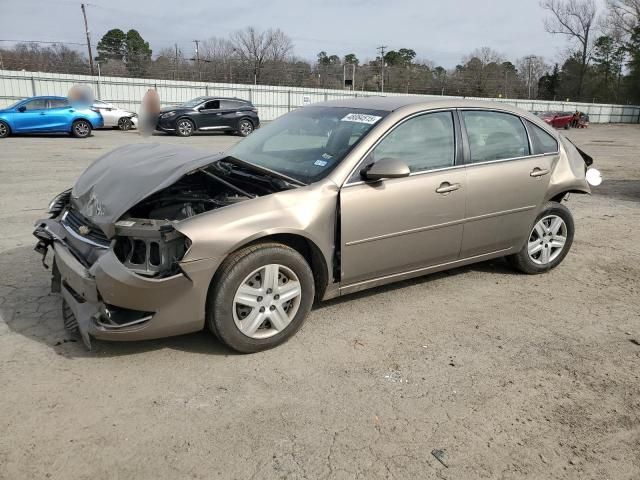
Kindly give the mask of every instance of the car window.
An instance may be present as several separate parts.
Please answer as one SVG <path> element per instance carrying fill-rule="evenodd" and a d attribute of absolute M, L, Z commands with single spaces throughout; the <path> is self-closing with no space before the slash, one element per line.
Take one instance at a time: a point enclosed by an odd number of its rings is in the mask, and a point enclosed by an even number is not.
<path fill-rule="evenodd" d="M 46 109 L 47 101 L 46 99 L 35 99 L 28 102 L 23 105 L 27 111 L 31 110 L 35 110 Z"/>
<path fill-rule="evenodd" d="M 219 109 L 220 107 L 220 101 L 218 100 L 210 100 L 212 101 L 207 101 L 203 106 L 202 108 L 205 109 Z"/>
<path fill-rule="evenodd" d="M 65 99 L 50 99 L 49 102 L 49 108 L 63 108 L 69 105 L 69 102 Z"/>
<path fill-rule="evenodd" d="M 417 172 L 446 167 L 454 165 L 455 154 L 454 125 L 451 112 L 437 112 L 422 115 L 410 119 L 399 125 L 378 144 L 370 155 L 374 162 L 384 158 L 398 158 L 407 164 L 411 172 Z"/>
<path fill-rule="evenodd" d="M 558 143 L 554 137 L 530 121 L 526 120 L 528 130 L 530 135 L 533 148 L 533 154 L 539 154 L 554 153 L 558 151 Z"/>
<path fill-rule="evenodd" d="M 472 163 L 520 157 L 529 155 L 528 138 L 523 124 L 518 116 L 506 113 L 487 111 L 463 111 L 462 114 L 466 128 L 471 155 L 470 162 Z"/>
<path fill-rule="evenodd" d="M 221 100 L 220 103 L 220 108 L 223 109 L 239 109 L 247 106 L 247 104 L 243 102 L 231 100 Z"/>

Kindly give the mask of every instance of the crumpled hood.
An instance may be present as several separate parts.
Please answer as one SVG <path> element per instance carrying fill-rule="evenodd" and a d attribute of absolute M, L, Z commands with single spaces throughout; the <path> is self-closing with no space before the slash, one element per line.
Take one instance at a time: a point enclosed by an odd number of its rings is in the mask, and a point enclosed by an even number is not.
<path fill-rule="evenodd" d="M 150 195 L 171 185 L 187 173 L 210 164 L 223 158 L 223 154 L 212 154 L 206 151 L 183 146 L 145 143 L 120 147 L 102 156 L 92 163 L 80 176 L 73 187 L 71 195 L 71 203 L 81 214 L 103 230 L 108 237 L 112 237 L 115 231 L 114 223 L 129 209 Z"/>

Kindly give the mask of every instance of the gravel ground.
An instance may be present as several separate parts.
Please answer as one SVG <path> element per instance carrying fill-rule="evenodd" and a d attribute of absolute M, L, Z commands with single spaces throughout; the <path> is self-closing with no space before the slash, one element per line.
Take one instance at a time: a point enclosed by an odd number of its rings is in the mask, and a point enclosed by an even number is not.
<path fill-rule="evenodd" d="M 560 268 L 539 277 L 514 274 L 501 259 L 409 281 L 317 305 L 303 329 L 288 344 L 264 353 L 241 356 L 227 351 L 206 332 L 157 341 L 125 343 L 96 342 L 94 352 L 66 336 L 62 327 L 60 298 L 49 293 L 49 278 L 33 248 L 32 226 L 52 196 L 68 186 L 96 156 L 123 143 L 157 141 L 202 146 L 217 152 L 238 139 L 222 135 L 200 135 L 187 140 L 161 135 L 146 140 L 134 132 L 100 131 L 84 141 L 61 136 L 10 138 L 0 144 L 0 479 L 307 478 L 429 478 L 639 479 L 640 467 L 640 126 L 595 126 L 587 130 L 571 130 L 568 135 L 594 157 L 606 180 L 593 196 L 572 196 L 568 204 L 575 215 L 577 230 L 572 250 Z M 442 464 L 431 452 L 442 449 Z"/>

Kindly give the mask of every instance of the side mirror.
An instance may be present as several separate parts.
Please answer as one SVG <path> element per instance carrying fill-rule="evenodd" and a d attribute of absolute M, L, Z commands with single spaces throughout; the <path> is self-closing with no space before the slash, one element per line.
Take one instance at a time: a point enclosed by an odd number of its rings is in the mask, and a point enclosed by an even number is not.
<path fill-rule="evenodd" d="M 362 169 L 360 173 L 362 178 L 369 181 L 379 181 L 386 178 L 398 178 L 410 176 L 410 169 L 402 160 L 387 157 L 381 159 L 369 166 Z"/>
<path fill-rule="evenodd" d="M 18 109 L 19 112 L 25 112 L 26 110 L 26 106 L 22 105 L 24 106 L 20 106 Z"/>

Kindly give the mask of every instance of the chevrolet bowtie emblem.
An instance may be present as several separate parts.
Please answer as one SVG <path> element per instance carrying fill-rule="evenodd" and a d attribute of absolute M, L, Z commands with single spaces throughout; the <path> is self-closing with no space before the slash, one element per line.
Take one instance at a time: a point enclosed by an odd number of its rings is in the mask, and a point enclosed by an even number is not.
<path fill-rule="evenodd" d="M 79 233 L 84 236 L 88 235 L 90 233 L 90 229 L 86 226 L 85 225 L 81 225 L 78 229 Z"/>

